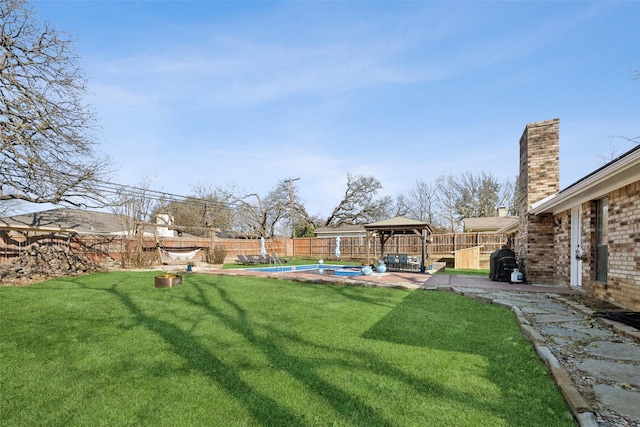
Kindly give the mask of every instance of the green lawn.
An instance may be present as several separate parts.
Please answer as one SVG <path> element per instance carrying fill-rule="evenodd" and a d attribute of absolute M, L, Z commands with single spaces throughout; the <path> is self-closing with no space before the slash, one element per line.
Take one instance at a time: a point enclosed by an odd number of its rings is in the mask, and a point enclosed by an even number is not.
<path fill-rule="evenodd" d="M 0 331 L 0 417 L 2 426 L 259 426 L 552 426 L 575 425 L 564 400 L 527 341 L 522 338 L 511 311 L 449 293 L 303 284 L 259 278 L 185 275 L 183 287 L 154 289 L 152 273 L 113 272 L 45 282 L 27 287 L 0 287 L 1 326 Z"/>

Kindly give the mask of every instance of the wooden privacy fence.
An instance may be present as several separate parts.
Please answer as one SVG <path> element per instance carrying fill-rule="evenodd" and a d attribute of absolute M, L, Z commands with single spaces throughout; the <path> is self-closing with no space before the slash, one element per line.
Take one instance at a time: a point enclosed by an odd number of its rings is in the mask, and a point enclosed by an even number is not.
<path fill-rule="evenodd" d="M 489 255 L 507 243 L 507 236 L 493 233 L 451 233 L 447 234 L 431 234 L 428 249 L 432 257 L 438 258 L 454 257 L 455 251 L 478 247 L 481 255 Z M 380 243 L 377 238 L 371 239 L 371 254 L 376 257 L 390 253 L 401 253 L 416 256 L 421 255 L 421 244 L 419 236 L 407 235 L 398 235 L 390 238 L 385 244 L 385 254 L 380 254 Z M 294 250 L 293 254 L 298 256 L 327 257 L 335 256 L 336 238 L 296 238 L 293 244 Z M 341 258 L 352 258 L 357 259 L 365 257 L 366 241 L 365 237 L 342 237 L 340 244 Z"/>
<path fill-rule="evenodd" d="M 0 264 L 9 264 L 23 252 L 31 248 L 36 245 L 43 246 L 54 247 L 84 256 L 94 262 L 100 263 L 107 258 L 111 258 L 116 259 L 117 254 L 122 253 L 126 247 L 126 240 L 115 236 L 79 236 L 74 234 L 53 232 L 46 233 L 28 232 L 0 231 Z"/>
<path fill-rule="evenodd" d="M 454 264 L 456 268 L 469 269 L 480 269 L 480 246 L 476 246 L 469 248 L 456 250 L 454 253 Z"/>
<path fill-rule="evenodd" d="M 449 233 L 447 234 L 435 234 L 431 236 L 431 253 L 435 255 L 444 256 L 446 255 L 453 256 L 454 252 L 460 250 L 480 246 L 480 254 L 490 254 L 496 250 L 500 249 L 503 245 L 507 244 L 507 236 L 493 233 Z"/>
<path fill-rule="evenodd" d="M 223 246 L 227 253 L 226 262 L 233 262 L 239 254 L 258 254 L 261 250 L 261 239 L 219 239 L 188 237 L 165 238 L 109 235 L 104 236 L 51 233 L 0 231 L 0 263 L 9 263 L 23 251 L 35 244 L 63 247 L 97 262 L 109 258 L 119 262 L 133 248 L 148 252 L 150 257 L 159 252 L 158 248 L 175 252 L 201 249 L 194 260 L 205 261 L 206 251 L 217 245 Z M 432 262 L 444 258 L 453 258 L 456 251 L 479 246 L 480 258 L 486 258 L 493 252 L 507 243 L 507 236 L 492 233 L 431 234 L 428 249 Z M 274 253 L 280 256 L 297 256 L 315 259 L 335 259 L 336 238 L 275 238 L 265 240 L 265 248 L 268 253 Z M 374 259 L 390 253 L 419 256 L 421 252 L 420 236 L 398 235 L 390 238 L 385 244 L 385 254 L 380 254 L 380 242 L 376 237 L 370 240 L 370 254 Z M 365 260 L 367 241 L 363 235 L 353 237 L 342 237 L 340 243 L 340 259 Z"/>

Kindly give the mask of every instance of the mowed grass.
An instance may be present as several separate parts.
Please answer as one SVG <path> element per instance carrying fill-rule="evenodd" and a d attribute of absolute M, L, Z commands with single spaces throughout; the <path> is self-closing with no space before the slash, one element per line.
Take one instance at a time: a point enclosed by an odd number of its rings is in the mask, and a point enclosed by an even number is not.
<path fill-rule="evenodd" d="M 182 287 L 155 289 L 153 272 L 112 272 L 44 282 L 30 287 L 0 287 L 1 320 L 0 337 L 0 418 L 2 426 L 329 426 L 552 426 L 575 425 L 561 394 L 517 326 L 512 313 L 504 308 L 441 292 L 302 284 L 261 278 L 185 275 Z"/>

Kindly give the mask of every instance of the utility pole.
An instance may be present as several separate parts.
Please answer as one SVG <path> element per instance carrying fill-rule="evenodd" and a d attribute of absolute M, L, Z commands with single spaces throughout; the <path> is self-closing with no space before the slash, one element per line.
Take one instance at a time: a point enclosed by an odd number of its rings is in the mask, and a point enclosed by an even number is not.
<path fill-rule="evenodd" d="M 295 226 L 294 222 L 295 210 L 293 194 L 293 187 L 292 185 L 293 181 L 296 181 L 301 179 L 299 177 L 294 179 L 290 178 L 284 182 L 289 182 L 290 209 L 291 207 L 291 238 L 294 239 L 295 237 Z"/>

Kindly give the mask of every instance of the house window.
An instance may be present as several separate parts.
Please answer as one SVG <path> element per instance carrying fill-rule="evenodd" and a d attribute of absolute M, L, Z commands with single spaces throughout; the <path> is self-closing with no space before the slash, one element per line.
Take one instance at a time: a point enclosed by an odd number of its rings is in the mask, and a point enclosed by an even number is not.
<path fill-rule="evenodd" d="M 608 269 L 608 197 L 604 197 L 596 202 L 596 231 L 595 280 L 605 282 L 607 281 Z"/>

